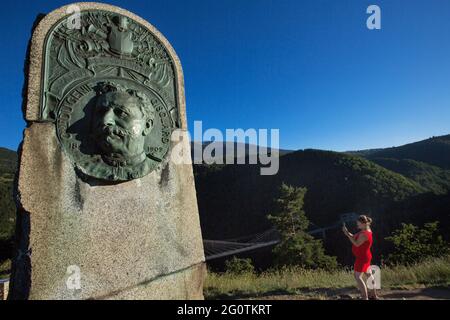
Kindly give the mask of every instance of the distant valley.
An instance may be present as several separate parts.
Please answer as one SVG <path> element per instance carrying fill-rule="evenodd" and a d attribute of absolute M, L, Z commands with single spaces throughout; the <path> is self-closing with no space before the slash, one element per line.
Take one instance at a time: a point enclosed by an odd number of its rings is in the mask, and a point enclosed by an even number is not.
<path fill-rule="evenodd" d="M 271 227 L 266 217 L 271 211 L 280 186 L 283 182 L 292 185 L 306 187 L 308 191 L 305 200 L 305 209 L 308 217 L 314 226 L 322 226 L 335 222 L 341 213 L 352 212 L 369 214 L 374 217 L 378 244 L 375 254 L 379 256 L 387 250 L 383 238 L 403 222 L 421 223 L 436 220 L 441 221 L 441 226 L 449 235 L 450 219 L 450 135 L 432 138 L 407 145 L 392 148 L 346 152 L 344 153 L 310 149 L 294 151 L 290 150 L 280 150 L 280 165 L 278 174 L 273 176 L 260 176 L 259 165 L 238 165 L 194 164 L 194 170 L 203 236 L 207 239 L 223 239 L 261 232 Z M 15 207 L 12 195 L 14 174 L 17 166 L 17 157 L 16 152 L 0 147 L 0 249 L 4 259 L 8 255 L 14 228 Z M 343 264 L 349 261 L 349 253 L 341 248 L 341 236 L 338 230 L 330 233 L 325 240 L 325 246 L 330 253 L 336 255 Z M 262 151 L 248 145 L 241 146 L 246 150 L 246 157 L 255 152 Z M 232 147 L 237 147 L 237 143 L 227 143 L 228 151 Z M 196 146 L 203 148 L 211 143 Z M 194 149 L 195 143 L 190 145 Z"/>

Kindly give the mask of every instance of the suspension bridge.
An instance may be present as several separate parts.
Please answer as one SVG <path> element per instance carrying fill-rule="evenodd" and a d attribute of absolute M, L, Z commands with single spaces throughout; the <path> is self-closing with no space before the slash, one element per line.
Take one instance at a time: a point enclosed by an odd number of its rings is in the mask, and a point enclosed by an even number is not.
<path fill-rule="evenodd" d="M 270 229 L 256 234 L 241 237 L 222 240 L 208 240 L 204 239 L 203 242 L 206 262 L 208 261 L 233 255 L 262 248 L 277 245 L 280 241 L 279 234 L 275 228 Z M 326 231 L 333 229 L 340 228 L 344 222 L 345 223 L 354 222 L 357 218 L 357 213 L 346 213 L 340 215 L 340 219 L 335 223 L 325 227 L 320 227 L 313 225 L 314 228 L 307 233 L 314 235 L 318 234 L 325 238 Z"/>

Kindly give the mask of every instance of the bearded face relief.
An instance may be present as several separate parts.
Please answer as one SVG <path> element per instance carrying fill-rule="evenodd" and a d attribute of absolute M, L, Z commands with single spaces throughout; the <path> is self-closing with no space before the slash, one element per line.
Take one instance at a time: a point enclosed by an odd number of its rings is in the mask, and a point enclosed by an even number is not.
<path fill-rule="evenodd" d="M 145 138 L 152 130 L 154 118 L 154 109 L 149 100 L 140 92 L 133 90 L 127 90 L 118 85 L 106 84 L 101 84 L 107 88 L 102 90 L 97 99 L 92 119 L 95 140 L 98 147 L 104 156 L 104 160 L 113 165 L 120 163 L 134 165 L 144 161 L 146 157 L 145 150 Z"/>
<path fill-rule="evenodd" d="M 125 181 L 143 177 L 159 166 L 168 150 L 173 124 L 166 106 L 164 102 L 158 94 L 151 90 L 140 89 L 137 85 L 123 79 L 109 80 L 94 80 L 75 86 L 62 101 L 59 108 L 57 127 L 58 137 L 77 168 L 83 174 L 104 180 L 115 181 Z"/>

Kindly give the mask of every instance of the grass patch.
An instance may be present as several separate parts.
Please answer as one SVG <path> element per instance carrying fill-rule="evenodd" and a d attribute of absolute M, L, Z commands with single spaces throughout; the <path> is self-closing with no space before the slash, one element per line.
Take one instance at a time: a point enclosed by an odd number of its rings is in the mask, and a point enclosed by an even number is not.
<path fill-rule="evenodd" d="M 2 279 L 9 278 L 10 274 L 11 265 L 11 261 L 12 260 L 8 259 L 1 262 L 0 263 L 0 279 Z"/>
<path fill-rule="evenodd" d="M 398 288 L 407 287 L 407 288 L 424 286 L 428 287 L 431 286 L 450 285 L 450 254 L 441 258 L 430 259 L 421 263 L 410 266 L 398 266 L 382 270 L 382 284 L 391 288 Z"/>
<path fill-rule="evenodd" d="M 239 298 L 260 297 L 272 295 L 288 295 L 301 294 L 307 296 L 311 294 L 316 297 L 324 294 L 325 290 L 328 292 L 339 291 L 339 289 L 356 287 L 352 270 L 327 271 L 323 270 L 306 270 L 299 268 L 286 268 L 281 270 L 271 270 L 259 274 L 247 273 L 237 275 L 228 273 L 218 273 L 208 272 L 204 288 L 204 294 L 207 299 Z M 450 256 L 430 260 L 410 266 L 403 266 L 387 267 L 382 269 L 381 277 L 382 289 L 407 288 L 450 285 Z"/>

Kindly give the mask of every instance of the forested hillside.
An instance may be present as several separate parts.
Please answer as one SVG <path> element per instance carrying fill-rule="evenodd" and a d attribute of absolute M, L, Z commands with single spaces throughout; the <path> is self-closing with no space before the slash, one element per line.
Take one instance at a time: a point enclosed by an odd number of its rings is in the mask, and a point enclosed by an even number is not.
<path fill-rule="evenodd" d="M 260 165 L 194 165 L 194 170 L 203 237 L 207 239 L 224 239 L 262 232 L 272 227 L 266 216 L 272 212 L 274 201 L 278 196 L 279 188 L 282 183 L 308 188 L 305 199 L 305 212 L 313 227 L 324 226 L 336 222 L 341 214 L 351 212 L 372 215 L 375 221 L 376 239 L 375 254 L 377 260 L 390 249 L 383 239 L 403 222 L 421 223 L 436 220 L 441 221 L 441 228 L 450 234 L 450 169 L 450 135 L 434 138 L 395 148 L 381 149 L 342 153 L 318 150 L 302 150 L 294 152 L 283 150 L 280 161 L 278 174 L 271 176 L 260 176 Z M 14 227 L 15 207 L 12 196 L 13 180 L 17 159 L 16 153 L 0 147 L 0 237 L 2 249 L 0 260 L 8 256 Z M 330 254 L 337 255 L 341 264 L 349 261 L 349 251 L 339 229 L 328 233 L 324 246 Z"/>

